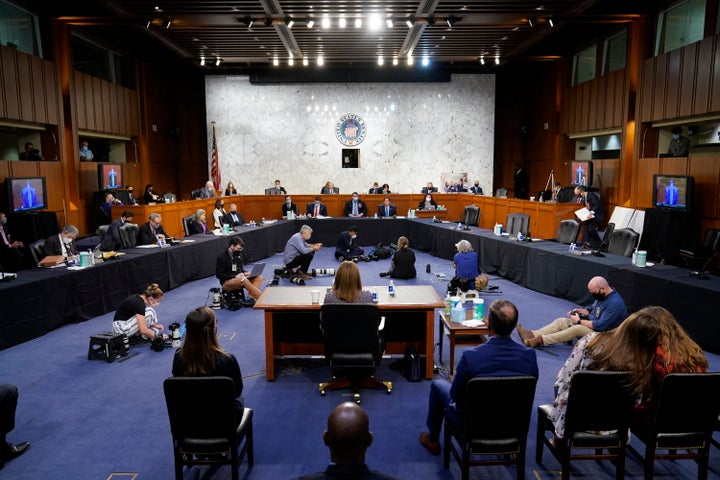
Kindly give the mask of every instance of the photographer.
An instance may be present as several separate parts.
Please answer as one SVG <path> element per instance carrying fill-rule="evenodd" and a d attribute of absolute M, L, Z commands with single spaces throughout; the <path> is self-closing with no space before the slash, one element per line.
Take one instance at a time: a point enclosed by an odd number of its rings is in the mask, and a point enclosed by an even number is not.
<path fill-rule="evenodd" d="M 44 157 L 40 153 L 38 149 L 35 149 L 33 143 L 27 142 L 24 147 L 25 151 L 20 153 L 19 158 L 21 160 L 28 160 L 43 161 Z"/>
<path fill-rule="evenodd" d="M 259 287 L 262 285 L 263 277 L 259 275 L 252 278 L 249 277 L 249 272 L 245 271 L 243 261 L 244 242 L 241 238 L 236 236 L 231 238 L 229 247 L 217 257 L 216 268 L 216 276 L 220 282 L 222 289 L 228 291 L 235 291 L 245 289 L 252 299 L 257 300 L 261 294 Z M 244 306 L 250 306 L 254 301 L 244 301 Z"/>

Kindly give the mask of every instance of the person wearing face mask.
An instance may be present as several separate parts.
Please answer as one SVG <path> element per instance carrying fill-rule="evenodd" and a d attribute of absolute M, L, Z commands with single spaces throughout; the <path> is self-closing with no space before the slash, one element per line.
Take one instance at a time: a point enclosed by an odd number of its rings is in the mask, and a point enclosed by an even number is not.
<path fill-rule="evenodd" d="M 156 194 L 154 190 L 154 186 L 151 184 L 147 184 L 145 188 L 144 196 L 144 200 L 146 204 L 159 203 L 163 201 L 163 197 Z"/>
<path fill-rule="evenodd" d="M 474 194 L 481 195 L 483 194 L 483 191 L 479 184 L 479 180 L 475 179 L 473 186 L 469 188 L 469 192 Z"/>
<path fill-rule="evenodd" d="M 526 330 L 522 325 L 518 324 L 517 329 L 520 336 L 526 346 L 534 348 L 540 346 L 566 342 L 583 337 L 589 333 L 610 331 L 620 325 L 627 316 L 627 309 L 624 301 L 618 292 L 611 288 L 605 277 L 595 276 L 589 281 L 587 288 L 594 300 L 593 304 L 585 308 L 577 308 L 569 311 L 565 317 L 558 318 L 542 328 L 535 330 Z"/>
<path fill-rule="evenodd" d="M 672 138 L 669 144 L 668 155 L 676 157 L 687 157 L 689 153 L 690 143 L 689 138 L 682 136 L 683 130 L 681 127 L 677 126 L 672 129 Z"/>
<path fill-rule="evenodd" d="M 227 213 L 224 207 L 224 199 L 218 198 L 215 202 L 214 209 L 212 213 L 214 225 L 214 228 L 219 229 L 223 227 L 224 223 L 224 219 Z"/>
<path fill-rule="evenodd" d="M 276 192 L 276 194 L 280 194 L 287 195 L 287 192 L 285 188 L 281 186 L 281 181 L 277 178 L 274 182 L 274 186 L 272 187 Z"/>
<path fill-rule="evenodd" d="M 157 337 L 163 336 L 162 331 L 164 328 L 158 321 L 156 309 L 159 305 L 165 293 L 154 283 L 149 285 L 143 293 L 130 295 L 121 302 L 116 311 L 113 320 L 113 333 L 118 334 L 125 334 L 130 340 L 152 340 Z"/>
<path fill-rule="evenodd" d="M 120 227 L 126 223 L 132 223 L 135 214 L 131 211 L 125 210 L 122 215 L 111 223 L 100 245 L 100 249 L 103 251 L 113 251 L 121 249 L 122 243 L 120 231 Z"/>
<path fill-rule="evenodd" d="M 357 192 L 352 192 L 352 199 L 345 203 L 344 212 L 345 216 L 354 217 L 362 217 L 366 215 L 367 211 L 367 206 L 364 201 L 360 200 Z"/>
<path fill-rule="evenodd" d="M 420 210 L 433 210 L 437 208 L 437 204 L 434 200 L 431 194 L 428 193 L 423 200 L 420 201 L 417 208 Z"/>
<path fill-rule="evenodd" d="M 250 278 L 250 272 L 245 271 L 243 259 L 244 242 L 241 238 L 236 236 L 231 238 L 228 248 L 217 257 L 216 266 L 216 276 L 220 283 L 223 290 L 230 291 L 235 291 L 245 289 L 250 297 L 257 301 L 262 292 L 259 288 L 262 284 L 264 278 L 260 275 Z M 255 302 L 244 300 L 242 306 L 251 306 Z"/>
<path fill-rule="evenodd" d="M 323 243 L 308 244 L 313 231 L 311 227 L 307 225 L 303 225 L 298 232 L 291 236 L 287 242 L 283 254 L 283 258 L 284 268 L 276 270 L 276 275 L 281 275 L 290 278 L 297 277 L 302 280 L 308 280 L 314 278 L 308 273 L 310 264 L 316 251 L 323 247 Z"/>
<path fill-rule="evenodd" d="M 147 222 L 140 226 L 138 233 L 138 238 L 137 245 L 156 245 L 159 239 L 166 240 L 167 235 L 162 225 L 162 219 L 160 213 L 150 213 L 148 222 Z"/>
<path fill-rule="evenodd" d="M 75 243 L 75 239 L 80 231 L 72 224 L 67 224 L 58 235 L 52 236 L 45 240 L 43 247 L 44 254 L 47 256 L 52 256 L 61 255 L 67 258 L 67 260 L 72 260 L 79 255 Z"/>
<path fill-rule="evenodd" d="M 94 159 L 94 155 L 92 151 L 90 150 L 88 146 L 88 142 L 84 139 L 81 143 L 80 148 L 80 152 L 79 156 L 81 161 L 91 161 Z"/>
<path fill-rule="evenodd" d="M 335 258 L 340 261 L 348 260 L 356 262 L 360 260 L 369 261 L 368 257 L 364 255 L 364 249 L 356 244 L 356 239 L 360 229 L 356 226 L 351 226 L 348 230 L 340 233 L 335 253 Z"/>
<path fill-rule="evenodd" d="M 132 185 L 128 185 L 126 188 L 127 193 L 128 197 L 128 205 L 138 205 L 138 203 L 137 199 L 134 195 L 134 188 Z"/>
<path fill-rule="evenodd" d="M 309 217 L 313 217 L 318 218 L 323 217 L 327 217 L 327 207 L 322 201 L 321 196 L 316 196 L 313 203 L 308 203 L 306 207 L 306 215 Z"/>
<path fill-rule="evenodd" d="M 288 211 L 292 211 L 294 216 L 298 216 L 299 212 L 298 206 L 292 202 L 290 195 L 285 196 L 285 201 L 282 205 L 282 217 L 286 219 Z"/>
<path fill-rule="evenodd" d="M 244 219 L 241 213 L 238 213 L 236 204 L 232 203 L 229 208 L 229 212 L 225 216 L 223 220 L 223 224 L 227 224 L 232 230 L 236 227 L 241 226 L 245 223 Z"/>

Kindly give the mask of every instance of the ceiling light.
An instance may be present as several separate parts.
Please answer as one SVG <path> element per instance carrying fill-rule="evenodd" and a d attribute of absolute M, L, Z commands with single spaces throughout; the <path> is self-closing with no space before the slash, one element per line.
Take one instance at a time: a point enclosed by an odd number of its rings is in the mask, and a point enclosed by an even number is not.
<path fill-rule="evenodd" d="M 393 28 L 394 24 L 392 19 L 387 19 L 386 22 L 387 27 L 389 28 Z"/>
<path fill-rule="evenodd" d="M 548 23 L 551 28 L 555 27 L 554 26 L 554 22 L 552 18 L 550 18 L 549 20 L 548 18 Z"/>
<path fill-rule="evenodd" d="M 323 66 L 324 64 L 324 59 L 322 55 L 319 55 L 317 61 L 318 66 Z"/>
<path fill-rule="evenodd" d="M 452 28 L 456 21 L 455 17 L 448 17 L 446 20 L 446 22 L 449 28 Z"/>
<path fill-rule="evenodd" d="M 382 56 L 378 56 L 377 63 L 380 67 L 381 66 L 384 64 L 384 60 Z"/>
<path fill-rule="evenodd" d="M 277 56 L 276 55 L 273 59 L 273 65 L 275 66 L 279 66 L 279 60 Z"/>
<path fill-rule="evenodd" d="M 294 62 L 293 58 L 289 58 L 288 61 L 288 65 L 290 66 L 294 66 Z"/>
<path fill-rule="evenodd" d="M 205 58 L 203 57 L 201 57 L 200 65 L 203 66 L 205 66 Z"/>
<path fill-rule="evenodd" d="M 408 28 L 412 28 L 413 27 L 413 23 L 409 18 L 405 23 Z"/>
<path fill-rule="evenodd" d="M 422 66 L 428 66 L 429 64 L 429 59 L 427 55 L 426 55 L 422 57 L 422 61 L 421 62 Z"/>
<path fill-rule="evenodd" d="M 314 25 L 314 21 L 312 20 L 311 20 L 307 22 L 307 28 L 312 29 Z"/>
<path fill-rule="evenodd" d="M 392 61 L 392 65 L 395 66 L 399 65 L 398 64 L 398 58 L 396 57 L 394 57 Z"/>
<path fill-rule="evenodd" d="M 414 63 L 413 57 L 412 56 L 408 56 L 407 59 L 407 64 L 408 66 L 412 66 Z"/>
<path fill-rule="evenodd" d="M 324 28 L 326 29 L 330 27 L 330 19 L 328 16 L 324 16 L 322 20 L 322 28 Z"/>
<path fill-rule="evenodd" d="M 220 66 L 221 62 L 221 60 L 218 56 L 216 59 L 215 66 Z"/>
<path fill-rule="evenodd" d="M 307 57 L 306 57 L 304 58 L 303 58 L 302 62 L 303 66 L 308 66 L 309 62 Z"/>
<path fill-rule="evenodd" d="M 359 17 L 355 19 L 355 24 L 354 22 L 355 28 L 361 28 L 362 26 L 362 18 Z"/>
<path fill-rule="evenodd" d="M 379 29 L 381 24 L 381 20 L 379 16 L 375 14 L 370 17 L 369 22 L 369 27 L 371 30 L 375 30 Z"/>
<path fill-rule="evenodd" d="M 481 56 L 479 60 L 480 60 L 481 65 L 485 65 L 485 61 L 484 56 Z"/>
<path fill-rule="evenodd" d="M 287 22 L 287 26 L 290 30 L 292 28 L 294 24 L 294 20 L 290 20 Z"/>
<path fill-rule="evenodd" d="M 498 65 L 500 64 L 500 60 L 498 55 L 496 55 L 495 58 L 495 64 Z"/>
<path fill-rule="evenodd" d="M 339 28 L 346 28 L 347 22 L 346 23 L 346 18 L 342 17 L 341 17 L 338 22 Z"/>

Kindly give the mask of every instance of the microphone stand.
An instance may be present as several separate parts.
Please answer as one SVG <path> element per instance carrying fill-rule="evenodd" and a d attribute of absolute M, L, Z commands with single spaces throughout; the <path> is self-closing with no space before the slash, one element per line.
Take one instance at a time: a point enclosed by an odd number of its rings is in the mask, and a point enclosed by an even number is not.
<path fill-rule="evenodd" d="M 709 279 L 709 275 L 707 275 L 706 271 L 709 264 L 717 257 L 718 253 L 717 250 L 703 265 L 702 269 L 698 271 L 691 272 L 691 276 L 700 279 Z"/>

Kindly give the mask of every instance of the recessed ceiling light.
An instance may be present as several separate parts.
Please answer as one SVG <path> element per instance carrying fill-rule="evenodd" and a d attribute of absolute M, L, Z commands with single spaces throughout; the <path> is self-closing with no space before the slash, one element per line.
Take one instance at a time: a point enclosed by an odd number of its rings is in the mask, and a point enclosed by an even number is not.
<path fill-rule="evenodd" d="M 342 17 L 339 20 L 339 28 L 346 28 L 347 22 L 346 23 L 346 18 Z"/>
<path fill-rule="evenodd" d="M 311 20 L 307 22 L 307 27 L 310 29 L 312 29 L 314 25 L 314 21 L 312 20 Z"/>
<path fill-rule="evenodd" d="M 330 27 L 330 19 L 328 16 L 324 16 L 322 20 L 322 28 L 326 28 L 326 29 Z"/>
<path fill-rule="evenodd" d="M 355 24 L 355 28 L 361 28 L 362 26 L 362 19 L 358 17 L 357 19 L 356 17 L 354 24 Z"/>

